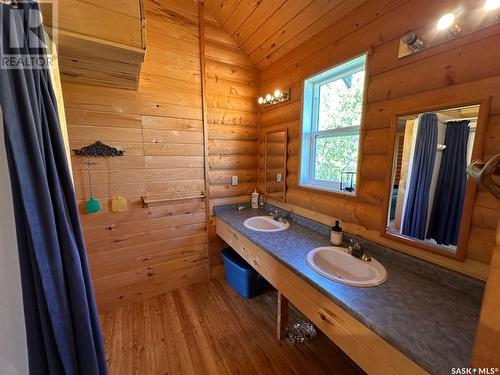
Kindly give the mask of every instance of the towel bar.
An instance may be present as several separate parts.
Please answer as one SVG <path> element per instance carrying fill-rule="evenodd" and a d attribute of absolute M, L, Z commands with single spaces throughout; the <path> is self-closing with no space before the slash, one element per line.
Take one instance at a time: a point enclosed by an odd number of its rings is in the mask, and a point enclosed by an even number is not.
<path fill-rule="evenodd" d="M 202 191 L 200 195 L 192 196 L 181 197 L 171 198 L 153 200 L 149 200 L 147 196 L 142 196 L 143 207 L 145 208 L 152 204 L 156 204 L 163 203 L 178 201 L 196 199 L 203 199 L 207 198 L 206 193 Z"/>

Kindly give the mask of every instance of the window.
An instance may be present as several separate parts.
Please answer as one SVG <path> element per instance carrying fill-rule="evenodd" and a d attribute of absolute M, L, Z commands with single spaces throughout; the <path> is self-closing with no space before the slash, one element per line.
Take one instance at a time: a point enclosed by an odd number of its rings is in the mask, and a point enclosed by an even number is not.
<path fill-rule="evenodd" d="M 360 135 L 360 129 L 364 98 L 364 89 L 366 54 L 358 57 L 305 80 L 304 85 L 302 131 L 302 147 L 300 177 L 300 185 L 304 186 L 350 194 L 355 194 L 358 165 L 358 154 Z"/>

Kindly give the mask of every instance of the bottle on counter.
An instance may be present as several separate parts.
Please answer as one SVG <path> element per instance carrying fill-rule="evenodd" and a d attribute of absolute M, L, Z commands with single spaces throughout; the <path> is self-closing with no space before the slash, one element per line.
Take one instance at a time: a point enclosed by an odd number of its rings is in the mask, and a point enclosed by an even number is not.
<path fill-rule="evenodd" d="M 338 246 L 342 245 L 343 235 L 343 231 L 339 224 L 339 220 L 335 220 L 335 227 L 334 225 L 331 229 L 330 240 L 332 244 L 333 245 Z"/>
<path fill-rule="evenodd" d="M 251 205 L 252 209 L 257 209 L 259 204 L 259 193 L 255 190 L 251 195 Z"/>
<path fill-rule="evenodd" d="M 260 209 L 264 209 L 265 208 L 265 204 L 264 195 L 262 194 L 260 194 L 259 199 L 259 207 Z"/>

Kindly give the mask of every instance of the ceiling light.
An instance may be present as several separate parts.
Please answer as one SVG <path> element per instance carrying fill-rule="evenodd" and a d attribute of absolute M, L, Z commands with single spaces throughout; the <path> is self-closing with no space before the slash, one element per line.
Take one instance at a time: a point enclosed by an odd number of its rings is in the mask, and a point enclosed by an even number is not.
<path fill-rule="evenodd" d="M 263 97 L 259 97 L 258 100 L 258 104 L 260 104 L 260 105 L 264 103 L 265 99 Z"/>
<path fill-rule="evenodd" d="M 272 100 L 273 98 L 271 94 L 267 94 L 265 98 L 268 102 Z"/>
<path fill-rule="evenodd" d="M 486 0 L 485 4 L 484 6 L 486 10 L 492 10 L 496 9 L 500 7 L 500 0 Z"/>
<path fill-rule="evenodd" d="M 274 97 L 278 99 L 281 98 L 282 94 L 282 92 L 278 89 L 274 91 Z"/>
<path fill-rule="evenodd" d="M 445 30 L 452 26 L 455 20 L 455 17 L 453 13 L 448 13 L 444 15 L 438 20 L 437 27 L 440 30 Z"/>

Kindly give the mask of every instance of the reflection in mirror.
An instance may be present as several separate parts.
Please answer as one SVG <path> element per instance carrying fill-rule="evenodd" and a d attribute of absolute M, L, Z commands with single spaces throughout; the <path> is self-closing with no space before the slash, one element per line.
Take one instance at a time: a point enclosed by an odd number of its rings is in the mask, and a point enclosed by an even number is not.
<path fill-rule="evenodd" d="M 458 242 L 467 182 L 466 167 L 470 163 L 479 109 L 477 105 L 399 117 L 397 123 L 392 172 L 392 190 L 389 199 L 387 233 L 437 247 L 453 254 L 457 251 Z"/>
<path fill-rule="evenodd" d="M 287 130 L 275 132 L 266 134 L 265 155 L 265 185 L 266 197 L 283 201 L 285 200 L 286 169 L 287 141 Z"/>

